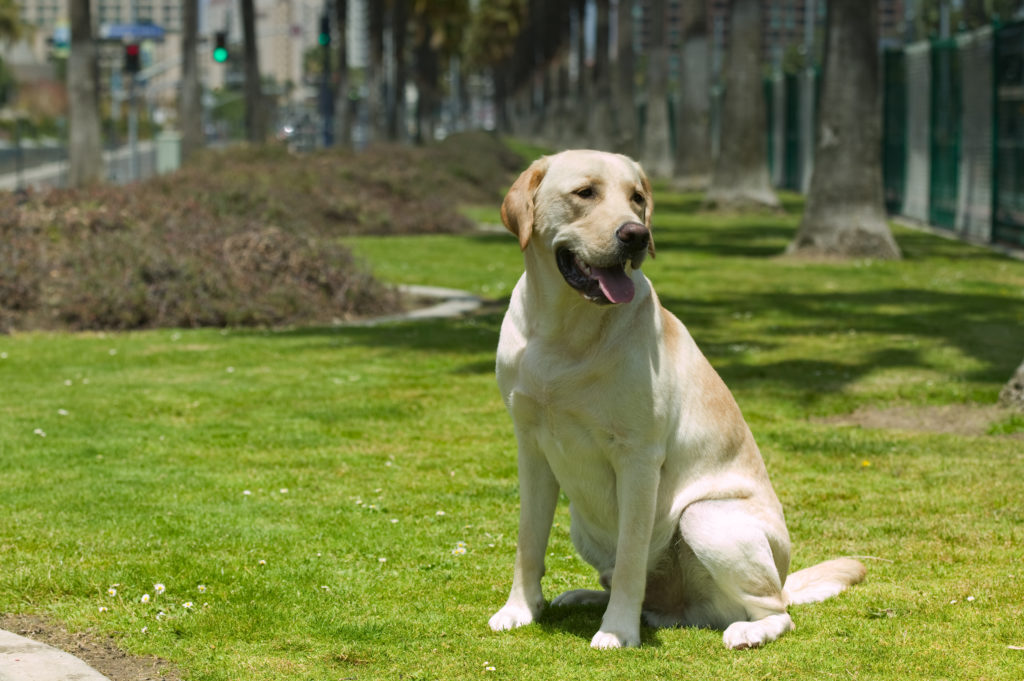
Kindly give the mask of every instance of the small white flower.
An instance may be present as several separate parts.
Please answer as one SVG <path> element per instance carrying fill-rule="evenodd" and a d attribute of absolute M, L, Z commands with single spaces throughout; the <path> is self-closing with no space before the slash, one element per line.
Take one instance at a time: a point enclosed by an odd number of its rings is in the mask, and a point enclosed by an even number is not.
<path fill-rule="evenodd" d="M 207 589 L 206 585 L 202 584 L 197 585 L 197 587 L 198 593 L 206 593 Z"/>
<path fill-rule="evenodd" d="M 975 599 L 975 597 L 973 596 L 968 596 L 967 599 L 968 602 L 973 602 Z"/>
<path fill-rule="evenodd" d="M 0 352 L 0 359 L 7 359 L 8 357 L 8 353 L 6 352 Z"/>
<path fill-rule="evenodd" d="M 465 546 L 460 545 L 453 549 L 452 552 L 453 555 L 464 555 L 467 551 Z"/>
<path fill-rule="evenodd" d="M 387 562 L 387 558 L 385 557 L 381 557 L 379 558 L 378 559 L 379 563 L 383 564 Z"/>
<path fill-rule="evenodd" d="M 149 602 L 150 600 L 150 595 L 148 594 L 143 594 L 140 599 L 140 602 L 144 604 Z"/>
<path fill-rule="evenodd" d="M 58 415 L 62 416 L 66 416 L 70 414 L 69 413 L 66 409 L 58 409 L 57 411 Z"/>
<path fill-rule="evenodd" d="M 118 351 L 117 350 L 112 348 L 112 349 L 109 350 L 108 353 L 110 356 L 114 356 L 116 355 Z"/>
<path fill-rule="evenodd" d="M 289 490 L 288 488 L 280 488 L 280 491 L 279 489 L 280 494 L 286 494 L 290 491 Z"/>
<path fill-rule="evenodd" d="M 107 592 L 109 596 L 113 597 L 117 595 L 117 589 L 114 587 L 110 587 Z"/>
<path fill-rule="evenodd" d="M 330 591 L 330 587 L 326 585 L 321 585 L 321 587 L 320 588 L 325 591 Z"/>
<path fill-rule="evenodd" d="M 46 433 L 40 428 L 36 428 L 33 432 L 34 434 L 44 438 L 46 437 Z"/>
<path fill-rule="evenodd" d="M 73 385 L 73 384 L 72 380 L 68 379 L 67 378 L 64 382 L 64 385 L 69 387 Z"/>
<path fill-rule="evenodd" d="M 148 626 L 144 626 L 141 630 L 141 633 L 144 634 L 148 633 Z"/>
<path fill-rule="evenodd" d="M 182 607 L 186 609 L 191 609 L 194 605 L 192 601 L 187 601 L 182 604 Z"/>
<path fill-rule="evenodd" d="M 243 493 L 244 496 L 249 496 L 253 493 L 249 490 L 244 490 Z"/>
<path fill-rule="evenodd" d="M 109 609 L 105 606 L 99 606 L 98 611 L 101 613 L 109 611 L 107 610 Z"/>
<path fill-rule="evenodd" d="M 260 566 L 264 566 L 267 564 L 266 560 L 262 559 L 261 558 L 258 562 L 258 563 Z"/>
<path fill-rule="evenodd" d="M 233 366 L 230 366 L 226 368 L 226 372 L 229 373 L 234 373 L 235 369 Z"/>
<path fill-rule="evenodd" d="M 393 524 L 397 524 L 399 521 L 399 519 L 397 518 L 393 518 L 389 521 Z"/>
<path fill-rule="evenodd" d="M 156 583 L 153 588 L 155 593 L 159 596 L 165 592 L 165 585 L 161 583 Z"/>
<path fill-rule="evenodd" d="M 438 510 L 435 515 L 439 517 L 442 517 L 446 515 L 445 511 L 441 510 Z"/>
<path fill-rule="evenodd" d="M 166 617 L 166 614 L 163 610 L 159 611 L 155 617 L 158 621 Z"/>

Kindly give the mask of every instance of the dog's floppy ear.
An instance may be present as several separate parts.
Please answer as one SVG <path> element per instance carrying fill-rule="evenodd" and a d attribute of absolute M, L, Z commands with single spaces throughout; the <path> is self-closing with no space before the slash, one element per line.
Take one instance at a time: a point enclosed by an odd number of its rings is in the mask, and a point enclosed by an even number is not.
<path fill-rule="evenodd" d="M 521 249 L 525 250 L 532 233 L 534 220 L 534 196 L 547 170 L 549 162 L 547 157 L 543 157 L 533 162 L 525 171 L 524 170 L 510 188 L 504 199 L 501 209 L 501 215 L 504 225 L 518 238 Z"/>

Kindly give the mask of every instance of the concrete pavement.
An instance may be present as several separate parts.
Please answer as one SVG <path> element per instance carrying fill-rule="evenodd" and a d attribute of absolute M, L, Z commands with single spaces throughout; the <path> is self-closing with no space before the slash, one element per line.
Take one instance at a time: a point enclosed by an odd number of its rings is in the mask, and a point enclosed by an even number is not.
<path fill-rule="evenodd" d="M 75 656 L 52 647 L 0 629 L 0 681 L 110 681 L 107 677 L 99 673 Z"/>

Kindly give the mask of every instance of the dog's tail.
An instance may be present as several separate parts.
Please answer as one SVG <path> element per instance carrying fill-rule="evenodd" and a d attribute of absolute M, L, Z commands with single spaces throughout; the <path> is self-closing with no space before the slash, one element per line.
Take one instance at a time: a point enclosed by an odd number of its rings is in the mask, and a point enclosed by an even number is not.
<path fill-rule="evenodd" d="M 835 596 L 850 586 L 862 581 L 866 574 L 866 567 L 860 562 L 851 558 L 841 558 L 823 562 L 788 575 L 783 590 L 787 605 L 819 602 Z"/>

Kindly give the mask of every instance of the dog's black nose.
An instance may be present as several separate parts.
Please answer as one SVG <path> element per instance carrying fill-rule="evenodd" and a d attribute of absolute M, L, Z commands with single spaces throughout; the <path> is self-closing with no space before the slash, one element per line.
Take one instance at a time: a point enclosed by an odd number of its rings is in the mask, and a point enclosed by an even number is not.
<path fill-rule="evenodd" d="M 629 222 L 620 226 L 616 231 L 616 236 L 623 246 L 632 252 L 638 252 L 647 249 L 650 241 L 650 232 L 646 226 L 642 224 L 633 222 Z"/>

